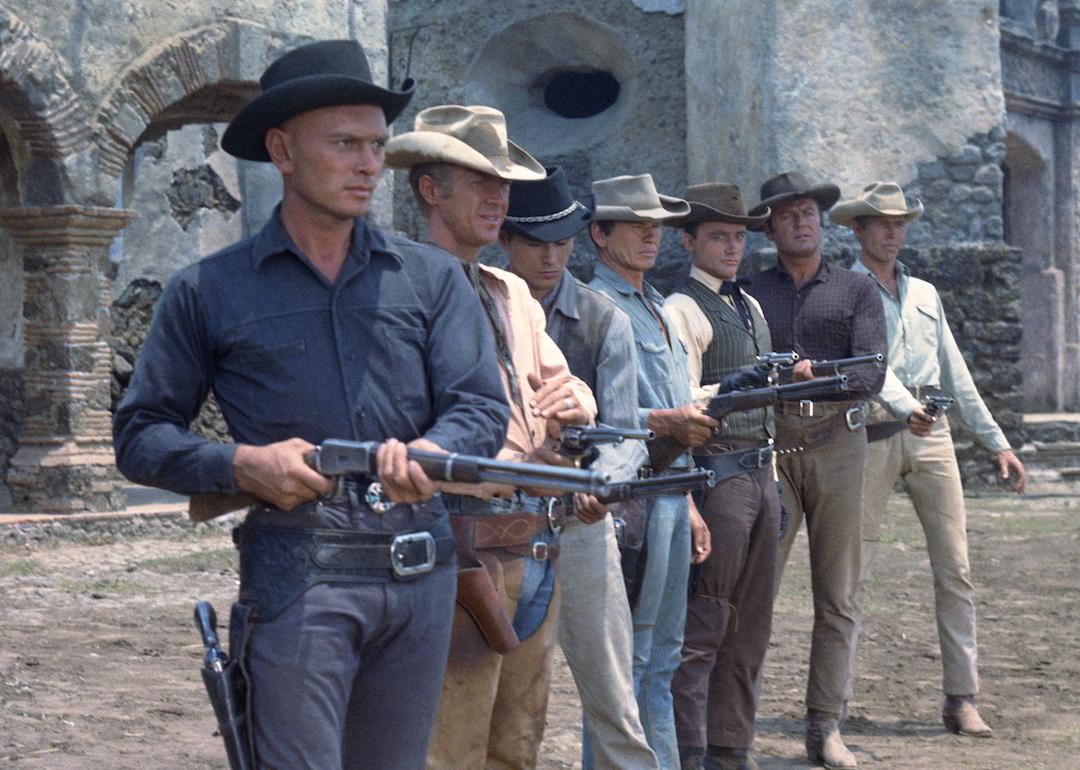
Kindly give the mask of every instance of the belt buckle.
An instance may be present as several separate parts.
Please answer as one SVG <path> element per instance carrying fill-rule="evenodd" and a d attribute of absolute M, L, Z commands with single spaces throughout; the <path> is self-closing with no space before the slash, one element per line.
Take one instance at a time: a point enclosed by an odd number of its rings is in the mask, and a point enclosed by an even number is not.
<path fill-rule="evenodd" d="M 365 494 L 364 499 L 368 506 L 376 513 L 385 513 L 395 506 L 394 502 L 385 497 L 381 484 L 378 482 L 373 482 L 368 487 Z"/>
<path fill-rule="evenodd" d="M 814 417 L 814 402 L 810 400 L 804 399 L 799 401 L 799 416 L 802 418 Z"/>
<path fill-rule="evenodd" d="M 770 443 L 762 447 L 757 450 L 757 467 L 760 468 L 770 463 L 773 455 L 773 447 L 770 440 Z"/>
<path fill-rule="evenodd" d="M 849 431 L 857 431 L 865 426 L 866 418 L 866 414 L 862 405 L 849 408 L 845 413 L 845 420 Z"/>
<path fill-rule="evenodd" d="M 435 540 L 430 532 L 424 531 L 395 536 L 390 545 L 391 568 L 396 576 L 403 577 L 429 572 L 433 569 L 436 563 L 436 547 Z M 424 554 L 424 560 L 416 564 L 407 563 L 408 557 L 414 554 L 414 546 L 423 544 Z"/>
<path fill-rule="evenodd" d="M 547 561 L 549 557 L 549 545 L 546 541 L 535 541 L 532 545 L 532 558 L 539 562 Z"/>
<path fill-rule="evenodd" d="M 559 536 L 563 527 L 563 523 L 557 522 L 555 512 L 557 498 L 551 496 L 547 501 L 546 513 L 548 528 L 555 537 Z"/>

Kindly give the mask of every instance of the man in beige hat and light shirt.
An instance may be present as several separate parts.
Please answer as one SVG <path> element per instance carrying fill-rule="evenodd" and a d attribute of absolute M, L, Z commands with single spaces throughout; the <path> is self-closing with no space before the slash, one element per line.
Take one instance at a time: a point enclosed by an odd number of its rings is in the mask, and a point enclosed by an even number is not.
<path fill-rule="evenodd" d="M 907 267 L 897 260 L 909 223 L 923 214 L 922 202 L 909 206 L 898 183 L 874 182 L 853 199 L 841 202 L 829 214 L 834 223 L 852 228 L 862 247 L 862 256 L 851 269 L 874 278 L 884 305 L 889 341 L 887 376 L 872 412 L 864 494 L 862 577 L 864 583 L 894 482 L 902 478 L 925 533 L 934 578 L 936 614 L 944 673 L 943 723 L 951 732 L 981 737 L 992 735 L 974 707 L 978 684 L 974 592 L 970 577 L 963 492 L 947 416 L 930 416 L 923 402 L 927 396 L 946 395 L 955 399 L 954 413 L 981 444 L 994 453 L 1003 480 L 1015 474 L 1014 490 L 1022 493 L 1026 479 L 1024 467 L 981 399 L 948 324 L 939 295 L 932 284 L 911 276 Z"/>
<path fill-rule="evenodd" d="M 444 486 L 458 547 L 459 582 L 449 660 L 427 763 L 430 770 L 502 768 L 516 770 L 534 766 L 544 726 L 557 617 L 554 565 L 556 523 L 550 520 L 548 499 L 530 491 L 485 486 Z M 498 459 L 563 464 L 551 444 L 560 424 L 589 423 L 596 417 L 596 402 L 588 387 L 570 372 L 565 358 L 545 332 L 545 314 L 521 278 L 476 262 L 479 249 L 496 241 L 508 206 L 510 181 L 544 179 L 544 167 L 507 139 L 504 115 L 493 108 L 448 105 L 429 108 L 416 115 L 414 131 L 392 138 L 386 149 L 387 166 L 409 170 L 410 185 L 426 216 L 428 240 L 459 258 L 489 318 L 511 413 L 507 437 Z M 488 604 L 474 604 L 467 588 L 486 585 Z"/>
<path fill-rule="evenodd" d="M 727 416 L 707 446 L 695 452 L 695 463 L 706 469 L 725 452 L 764 449 L 757 468 L 727 479 L 702 492 L 698 507 L 710 530 L 713 550 L 690 585 L 682 660 L 672 684 L 679 745 L 684 770 L 754 770 L 757 766 L 749 754 L 752 745 L 761 670 L 770 637 L 780 522 L 780 506 L 769 444 L 774 432 L 772 408 L 766 407 Z M 691 395 L 700 403 L 718 394 L 726 377 L 739 377 L 742 388 L 767 385 L 767 373 L 753 370 L 757 356 L 772 351 L 771 335 L 759 304 L 734 282 L 743 258 L 747 227 L 760 227 L 770 215 L 770 210 L 749 217 L 740 188 L 731 184 L 709 183 L 690 186 L 686 195 L 692 213 L 678 221 L 683 227 L 683 245 L 692 257 L 691 273 L 685 285 L 667 298 L 664 306 L 688 349 Z"/>
<path fill-rule="evenodd" d="M 658 256 L 662 224 L 691 212 L 684 200 L 658 194 L 650 174 L 600 180 L 593 183 L 594 215 L 589 232 L 598 250 L 598 261 L 591 287 L 605 294 L 629 316 L 637 347 L 638 413 L 641 427 L 653 430 L 658 437 L 672 437 L 688 448 L 706 443 L 719 423 L 706 415 L 691 399 L 686 351 L 662 306 L 663 296 L 644 280 L 644 273 L 653 267 Z M 704 560 L 709 552 L 708 530 L 685 494 L 659 495 L 650 501 L 643 576 L 631 599 L 634 628 L 633 676 L 642 725 L 662 770 L 676 770 L 680 766 L 670 683 L 680 661 L 686 611 L 687 583 L 691 559 L 696 563 Z M 684 470 L 689 464 L 688 452 L 671 465 Z"/>

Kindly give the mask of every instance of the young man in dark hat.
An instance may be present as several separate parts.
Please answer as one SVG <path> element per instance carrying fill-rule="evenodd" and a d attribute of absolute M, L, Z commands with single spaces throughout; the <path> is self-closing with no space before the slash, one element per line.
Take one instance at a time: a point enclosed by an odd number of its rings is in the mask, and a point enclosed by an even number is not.
<path fill-rule="evenodd" d="M 629 316 L 635 337 L 637 370 L 639 427 L 652 429 L 658 437 L 672 437 L 688 448 L 706 443 L 719 424 L 691 402 L 686 352 L 663 308 L 663 297 L 643 277 L 657 259 L 662 225 L 690 213 L 686 201 L 658 193 L 650 174 L 596 180 L 592 185 L 595 207 L 590 233 L 599 254 L 591 287 L 605 294 Z M 670 494 L 651 497 L 646 542 L 647 555 L 638 597 L 632 611 L 634 630 L 633 673 L 642 726 L 663 770 L 680 767 L 671 692 L 671 680 L 680 663 L 690 565 L 705 560 L 709 551 L 708 530 L 686 495 Z M 685 470 L 689 463 L 689 450 L 671 466 Z"/>
<path fill-rule="evenodd" d="M 381 172 L 388 124 L 404 109 L 412 91 L 392 92 L 373 85 L 363 50 L 355 41 L 323 41 L 292 50 L 272 64 L 261 79 L 262 93 L 236 116 L 222 139 L 223 149 L 241 159 L 275 163 L 284 181 L 282 202 L 261 232 L 176 273 L 163 292 L 128 390 L 114 418 L 118 467 L 131 479 L 181 493 L 246 492 L 260 498 L 238 530 L 242 604 L 254 606 L 243 663 L 249 677 L 254 754 L 259 768 L 422 768 L 446 662 L 455 592 L 453 545 L 446 509 L 422 469 L 406 458 L 406 446 L 492 456 L 501 445 L 508 415 L 486 318 L 457 262 L 438 249 L 380 233 L 363 221 Z M 381 513 L 364 502 L 376 478 L 350 477 L 336 495 L 334 483 L 308 467 L 303 455 L 327 438 L 380 441 L 377 479 L 395 506 Z M 209 390 L 215 393 L 235 443 L 214 444 L 188 430 Z M 324 564 L 328 549 L 333 551 L 334 567 Z"/>
<path fill-rule="evenodd" d="M 608 299 L 579 281 L 567 270 L 576 234 L 588 226 L 592 211 L 573 198 L 563 169 L 554 168 L 540 181 L 515 181 L 511 186 L 508 212 L 498 240 L 509 258 L 509 270 L 523 279 L 547 316 L 547 331 L 565 355 L 572 372 L 590 386 L 597 398 L 599 424 L 637 429 L 637 389 L 633 333 L 627 316 Z M 632 624 L 612 517 L 593 497 L 575 496 L 575 517 L 565 521 L 560 537 L 560 553 L 557 577 L 560 587 L 559 640 L 577 686 L 584 712 L 592 765 L 607 770 L 658 768 L 640 723 L 631 670 Z M 640 466 L 644 453 L 639 443 L 627 442 L 619 448 L 629 450 L 628 466 Z M 602 467 L 608 453 L 603 454 L 595 466 L 612 473 L 613 478 L 624 478 L 628 473 Z"/>
<path fill-rule="evenodd" d="M 892 490 L 899 479 L 903 481 L 924 531 L 934 579 L 936 616 L 943 669 L 944 704 L 942 718 L 950 732 L 986 738 L 993 733 L 980 716 L 974 702 L 979 689 L 974 591 L 969 563 L 963 490 L 947 414 L 932 418 L 922 402 L 930 396 L 949 395 L 957 401 L 951 413 L 994 455 L 1003 480 L 1015 474 L 1015 491 L 1023 492 L 1026 480 L 1024 467 L 980 396 L 948 324 L 939 294 L 933 285 L 913 276 L 897 257 L 905 241 L 908 225 L 924 213 L 921 201 L 910 207 L 898 183 L 874 182 L 853 198 L 840 203 L 830 211 L 830 219 L 838 225 L 851 227 L 860 243 L 862 254 L 851 270 L 872 277 L 884 304 L 889 338 L 889 373 L 872 411 L 864 497 L 862 579 L 864 583 Z"/>
<path fill-rule="evenodd" d="M 554 578 L 559 518 L 544 491 L 454 484 L 449 505 L 459 553 L 459 607 L 455 612 L 449 661 L 427 763 L 429 770 L 534 767 L 544 728 L 558 610 L 558 596 Z M 543 166 L 507 138 L 505 119 L 500 111 L 484 106 L 439 105 L 417 114 L 413 131 L 396 136 L 387 147 L 387 163 L 409 171 L 410 182 L 426 216 L 427 238 L 458 258 L 487 312 L 511 410 L 510 424 L 498 458 L 558 464 L 566 462 L 552 447 L 560 424 L 589 423 L 596 417 L 596 403 L 587 385 L 572 374 L 562 353 L 545 332 L 545 315 L 524 281 L 512 274 L 476 262 L 481 248 L 496 241 L 508 206 L 510 183 L 544 178 Z M 488 585 L 501 627 L 512 626 L 510 644 L 495 646 L 490 624 L 471 601 L 476 578 Z"/>
<path fill-rule="evenodd" d="M 718 483 L 714 488 L 704 490 L 698 508 L 711 533 L 712 552 L 691 584 L 681 664 L 672 683 L 677 731 L 684 769 L 749 770 L 758 767 L 749 754 L 752 745 L 761 670 L 770 637 L 781 509 L 771 459 L 753 470 Z M 747 227 L 759 227 L 769 218 L 770 210 L 749 217 L 740 188 L 727 183 L 691 185 L 685 197 L 692 211 L 681 220 L 684 245 L 693 263 L 687 284 L 667 298 L 664 306 L 687 349 L 691 396 L 698 402 L 717 395 L 723 379 L 755 364 L 757 356 L 772 351 L 770 332 L 758 302 L 741 290 L 735 280 L 743 257 Z M 772 409 L 767 407 L 726 417 L 708 444 L 695 452 L 695 464 L 708 469 L 716 453 L 768 447 L 774 431 Z M 746 386 L 767 384 L 765 374 Z"/>
<path fill-rule="evenodd" d="M 849 696 L 849 674 L 857 637 L 859 610 L 855 596 L 860 568 L 863 474 L 866 455 L 866 400 L 881 389 L 886 370 L 882 367 L 848 371 L 849 392 L 838 396 L 777 405 L 775 415 L 778 448 L 801 447 L 802 451 L 782 456 L 777 462 L 785 505 L 792 517 L 781 546 L 780 573 L 804 517 L 807 523 L 814 604 L 814 620 L 806 701 L 807 712 L 806 743 L 808 757 L 831 768 L 855 768 L 857 760 L 844 744 L 837 727 Z M 822 214 L 839 199 L 840 189 L 832 184 L 811 185 L 800 172 L 789 172 L 769 179 L 761 186 L 761 202 L 749 212 L 752 217 L 770 212 L 763 229 L 778 251 L 778 265 L 755 275 L 746 290 L 759 302 L 770 329 L 775 350 L 797 352 L 801 358 L 795 376 L 812 377 L 808 362 L 888 352 L 883 307 L 872 280 L 828 263 L 821 257 Z"/>

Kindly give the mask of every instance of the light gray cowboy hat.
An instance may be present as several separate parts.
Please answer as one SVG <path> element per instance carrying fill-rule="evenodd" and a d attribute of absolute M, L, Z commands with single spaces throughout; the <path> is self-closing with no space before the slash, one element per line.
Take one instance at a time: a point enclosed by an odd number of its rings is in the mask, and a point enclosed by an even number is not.
<path fill-rule="evenodd" d="M 670 225 L 669 221 L 690 214 L 690 205 L 684 200 L 658 193 L 650 173 L 633 176 L 620 176 L 592 182 L 593 209 L 593 221 L 663 222 Z"/>
<path fill-rule="evenodd" d="M 766 207 L 765 212 L 755 216 L 749 216 L 741 190 L 737 185 L 717 182 L 692 185 L 688 187 L 685 198 L 691 209 L 690 214 L 672 223 L 677 226 L 703 222 L 722 222 L 745 225 L 750 229 L 760 229 L 771 214 L 771 210 Z"/>
<path fill-rule="evenodd" d="M 860 194 L 849 200 L 841 201 L 829 213 L 830 220 L 839 225 L 849 226 L 859 216 L 890 216 L 901 217 L 910 222 L 921 216 L 924 210 L 923 204 L 917 199 L 914 206 L 908 207 L 902 188 L 894 182 L 875 182 L 866 186 Z"/>
<path fill-rule="evenodd" d="M 496 109 L 484 106 L 441 105 L 422 110 L 415 118 L 413 131 L 393 137 L 386 146 L 386 165 L 392 168 L 407 169 L 422 163 L 449 163 L 508 180 L 539 180 L 546 176 L 545 168 L 522 148 L 508 140 L 504 114 Z"/>

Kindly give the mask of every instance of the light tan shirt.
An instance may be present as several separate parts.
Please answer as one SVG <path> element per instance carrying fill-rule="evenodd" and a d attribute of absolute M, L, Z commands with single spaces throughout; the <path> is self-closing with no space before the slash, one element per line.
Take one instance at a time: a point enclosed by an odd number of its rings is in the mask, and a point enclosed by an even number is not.
<path fill-rule="evenodd" d="M 692 399 L 696 401 L 706 400 L 718 394 L 719 382 L 706 386 L 701 386 L 702 356 L 713 340 L 713 327 L 696 301 L 686 294 L 675 292 L 665 300 L 664 307 L 688 351 L 688 367 Z M 696 267 L 691 267 L 690 278 L 700 282 L 718 293 L 723 281 Z M 743 298 L 760 311 L 760 307 L 755 299 L 743 291 Z M 734 302 L 730 296 L 722 295 L 722 299 L 734 308 Z"/>
<path fill-rule="evenodd" d="M 505 443 L 496 458 L 505 461 L 523 461 L 528 454 L 545 443 L 547 438 L 546 419 L 532 415 L 529 402 L 535 391 L 528 381 L 528 374 L 535 373 L 543 382 L 554 381 L 569 384 L 574 400 L 589 414 L 590 422 L 596 419 L 597 409 L 595 398 L 587 385 L 572 374 L 564 356 L 545 330 L 546 318 L 542 307 L 532 296 L 526 283 L 519 277 L 498 268 L 480 265 L 481 278 L 491 294 L 506 334 L 523 404 L 513 403 L 506 372 L 500 367 L 505 392 L 510 403 L 510 419 Z M 497 494 L 505 494 L 511 490 L 493 485 L 455 485 L 442 485 L 445 491 L 485 498 Z"/>

